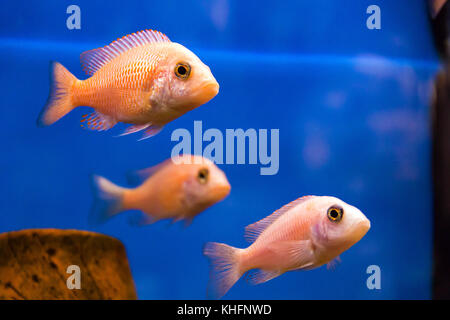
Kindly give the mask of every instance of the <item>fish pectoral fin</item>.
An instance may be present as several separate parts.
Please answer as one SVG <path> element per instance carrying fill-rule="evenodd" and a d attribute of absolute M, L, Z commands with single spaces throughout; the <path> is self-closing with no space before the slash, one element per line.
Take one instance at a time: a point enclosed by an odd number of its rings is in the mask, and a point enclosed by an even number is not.
<path fill-rule="evenodd" d="M 145 130 L 143 135 L 142 136 L 138 141 L 144 140 L 153 136 L 159 133 L 163 128 L 163 126 L 158 125 L 154 125 L 150 123 L 146 123 L 148 124 L 138 125 L 133 125 L 128 127 L 122 134 L 118 135 L 119 136 L 123 136 Z"/>
<path fill-rule="evenodd" d="M 83 115 L 83 116 L 81 120 L 81 126 L 90 130 L 99 131 L 104 131 L 109 129 L 113 127 L 117 124 L 117 121 L 112 117 L 101 113 L 97 111 L 92 113 Z"/>
<path fill-rule="evenodd" d="M 277 270 L 273 270 L 253 269 L 255 270 L 251 270 L 247 273 L 245 278 L 247 282 L 253 285 L 254 285 L 266 282 L 279 276 L 284 272 Z"/>
<path fill-rule="evenodd" d="M 290 266 L 289 270 L 290 269 L 304 269 L 312 265 L 314 260 L 314 252 L 311 240 L 288 240 L 284 241 L 281 241 L 270 244 L 268 248 L 275 253 L 284 260 L 286 265 Z"/>
<path fill-rule="evenodd" d="M 183 221 L 183 227 L 185 228 L 189 227 L 192 223 L 193 221 L 193 217 L 179 216 L 172 218 L 171 223 L 169 224 L 174 224 L 178 222 Z"/>
<path fill-rule="evenodd" d="M 146 214 L 138 214 L 136 215 L 131 215 L 128 221 L 130 226 L 137 227 L 141 227 L 147 225 L 152 224 L 158 221 L 158 219 L 152 216 L 150 216 Z"/>
<path fill-rule="evenodd" d="M 192 223 L 193 222 L 193 218 L 191 217 L 187 217 L 185 218 L 184 219 L 184 228 L 185 228 L 189 227 Z"/>
<path fill-rule="evenodd" d="M 146 129 L 150 126 L 152 125 L 150 124 L 144 124 L 142 125 L 132 125 L 126 128 L 124 132 L 117 136 L 123 136 L 138 132 Z"/>
<path fill-rule="evenodd" d="M 282 259 L 285 265 L 289 266 L 289 269 L 279 270 L 267 270 L 259 269 L 253 270 L 248 273 L 246 278 L 249 283 L 254 284 L 259 284 L 268 281 L 277 277 L 284 273 L 285 271 L 294 270 L 305 269 L 311 266 L 314 260 L 314 253 L 311 241 L 309 240 L 287 240 L 273 243 L 268 246 L 268 249 L 276 253 L 276 255 Z"/>
<path fill-rule="evenodd" d="M 327 268 L 328 270 L 332 270 L 334 271 L 339 263 L 341 262 L 341 260 L 339 256 L 336 257 L 336 258 L 332 260 L 327 264 Z"/>

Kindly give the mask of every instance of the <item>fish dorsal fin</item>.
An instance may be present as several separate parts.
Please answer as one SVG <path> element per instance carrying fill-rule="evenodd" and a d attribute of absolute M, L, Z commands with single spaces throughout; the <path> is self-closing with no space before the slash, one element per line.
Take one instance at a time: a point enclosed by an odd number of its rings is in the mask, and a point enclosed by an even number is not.
<path fill-rule="evenodd" d="M 135 171 L 129 172 L 127 176 L 128 180 L 128 183 L 132 185 L 137 185 L 143 182 L 149 178 L 157 172 L 171 163 L 173 161 L 170 159 L 168 159 L 164 161 L 163 162 L 148 168 Z"/>
<path fill-rule="evenodd" d="M 267 217 L 252 224 L 247 226 L 245 229 L 245 234 L 244 236 L 247 241 L 251 243 L 255 241 L 263 231 L 282 215 L 290 209 L 305 201 L 307 201 L 315 196 L 303 196 L 285 205 Z"/>
<path fill-rule="evenodd" d="M 121 54 L 132 48 L 138 47 L 146 44 L 160 42 L 170 42 L 169 38 L 161 32 L 152 30 L 145 30 L 127 35 L 117 40 L 106 46 L 99 48 L 83 52 L 80 57 L 80 59 L 83 69 L 88 75 L 92 75 L 105 64 Z"/>

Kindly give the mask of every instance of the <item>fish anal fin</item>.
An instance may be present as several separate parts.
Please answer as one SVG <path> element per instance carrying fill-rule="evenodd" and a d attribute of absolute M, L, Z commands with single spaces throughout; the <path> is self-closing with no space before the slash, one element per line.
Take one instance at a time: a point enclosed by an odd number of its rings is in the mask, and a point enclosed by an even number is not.
<path fill-rule="evenodd" d="M 266 282 L 275 278 L 281 275 L 284 272 L 277 270 L 273 271 L 273 270 L 254 269 L 247 272 L 247 273 L 245 277 L 246 281 L 251 284 L 254 285 L 260 284 Z"/>
<path fill-rule="evenodd" d="M 106 46 L 81 53 L 80 59 L 83 69 L 88 75 L 92 75 L 104 65 L 123 53 L 133 48 L 152 43 L 161 42 L 170 42 L 169 38 L 161 32 L 153 30 L 144 30 L 127 35 L 117 40 Z"/>
<path fill-rule="evenodd" d="M 268 249 L 275 253 L 277 257 L 282 257 L 284 265 L 288 266 L 288 270 L 306 269 L 311 266 L 314 262 L 314 251 L 313 246 L 311 240 L 286 240 L 272 243 L 268 245 Z"/>
<path fill-rule="evenodd" d="M 246 227 L 244 237 L 248 242 L 253 243 L 265 229 L 281 216 L 289 210 L 294 207 L 305 201 L 309 200 L 315 196 L 303 196 L 285 205 L 270 215 L 265 218 L 258 221 Z"/>
<path fill-rule="evenodd" d="M 99 131 L 104 131 L 109 129 L 113 127 L 117 124 L 117 122 L 113 117 L 106 115 L 103 114 L 97 111 L 90 114 L 87 114 L 83 116 L 81 122 L 81 126 L 90 130 Z"/>

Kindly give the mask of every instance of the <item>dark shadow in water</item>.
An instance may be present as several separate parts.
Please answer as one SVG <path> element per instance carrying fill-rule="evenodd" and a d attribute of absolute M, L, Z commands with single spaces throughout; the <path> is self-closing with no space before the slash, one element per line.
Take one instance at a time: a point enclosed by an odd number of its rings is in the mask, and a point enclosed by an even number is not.
<path fill-rule="evenodd" d="M 450 7 L 448 2 L 440 13 L 432 23 L 436 44 L 441 55 L 445 60 L 445 68 L 438 76 L 436 82 L 436 98 L 433 104 L 432 116 L 433 122 L 433 169 L 434 191 L 434 248 L 433 289 L 433 299 L 450 299 L 450 261 L 450 61 L 448 49 L 445 49 L 445 43 L 448 38 L 449 15 Z"/>

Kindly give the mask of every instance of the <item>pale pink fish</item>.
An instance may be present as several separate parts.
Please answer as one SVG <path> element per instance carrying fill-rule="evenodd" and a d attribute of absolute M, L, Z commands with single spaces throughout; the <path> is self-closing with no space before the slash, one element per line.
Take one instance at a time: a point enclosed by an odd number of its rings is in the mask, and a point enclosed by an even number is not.
<path fill-rule="evenodd" d="M 145 215 L 136 223 L 140 225 L 152 223 L 164 219 L 170 219 L 177 221 L 184 219 L 188 224 L 200 213 L 216 203 L 222 200 L 229 194 L 231 187 L 224 172 L 208 159 L 200 156 L 184 155 L 173 159 L 169 159 L 155 166 L 131 173 L 129 179 L 136 180 L 141 184 L 133 188 L 126 188 L 115 185 L 104 177 L 94 176 L 95 201 L 90 216 L 91 223 L 100 223 L 122 212 L 129 210 L 139 210 Z"/>
<path fill-rule="evenodd" d="M 308 270 L 319 267 L 325 264 L 333 264 L 340 254 L 359 241 L 367 232 L 370 228 L 370 222 L 360 210 L 335 197 L 323 196 L 305 196 L 286 205 L 269 216 L 253 224 L 246 227 L 245 238 L 253 243 L 245 249 L 236 248 L 220 243 L 210 242 L 205 245 L 204 254 L 211 259 L 211 277 L 209 285 L 209 290 L 212 295 L 221 298 L 246 271 L 257 269 L 249 275 L 248 281 L 253 284 L 263 283 L 291 270 Z"/>

